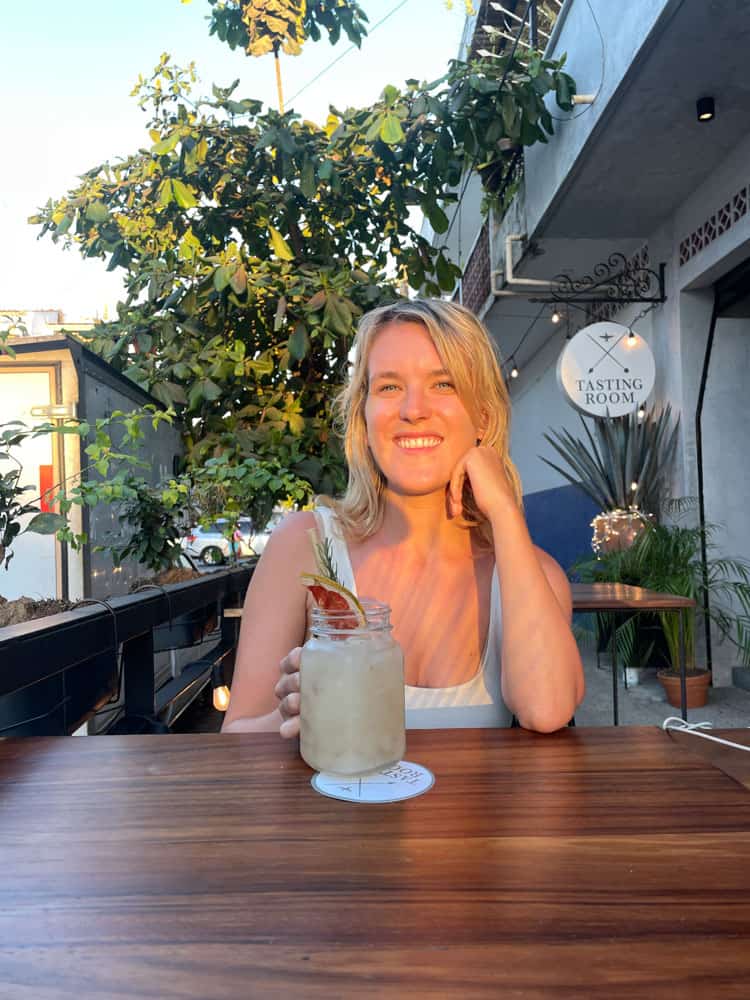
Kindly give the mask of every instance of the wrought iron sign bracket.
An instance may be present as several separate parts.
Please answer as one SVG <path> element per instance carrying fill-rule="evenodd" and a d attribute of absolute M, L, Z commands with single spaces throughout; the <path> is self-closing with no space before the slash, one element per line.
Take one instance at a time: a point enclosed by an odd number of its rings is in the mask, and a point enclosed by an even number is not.
<path fill-rule="evenodd" d="M 662 303 L 666 301 L 665 284 L 665 263 L 658 264 L 658 270 L 635 264 L 619 252 L 615 252 L 594 267 L 592 274 L 576 278 L 561 274 L 553 278 L 550 301 L 563 303 L 567 302 L 596 303 L 606 302 L 616 304 Z"/>
<path fill-rule="evenodd" d="M 522 297 L 539 303 L 576 304 L 585 305 L 607 303 L 613 305 L 642 304 L 659 304 L 666 301 L 665 280 L 666 264 L 660 263 L 657 270 L 645 266 L 636 258 L 629 259 L 621 252 L 612 252 L 606 260 L 596 264 L 591 273 L 578 277 L 560 273 L 552 279 L 532 279 L 517 277 L 513 269 L 513 244 L 526 238 L 520 234 L 508 234 L 506 238 L 506 260 L 504 272 L 491 271 L 491 292 L 494 297 Z M 495 277 L 503 274 L 504 283 L 500 288 L 495 285 Z"/>

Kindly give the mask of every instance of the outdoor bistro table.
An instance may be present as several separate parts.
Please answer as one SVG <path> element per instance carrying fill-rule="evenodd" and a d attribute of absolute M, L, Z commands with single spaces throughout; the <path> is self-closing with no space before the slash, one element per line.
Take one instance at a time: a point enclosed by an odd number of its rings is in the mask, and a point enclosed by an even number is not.
<path fill-rule="evenodd" d="M 0 817 L 3 869 L 0 885 L 0 996 L 20 1000 L 43 998 L 338 997 L 389 996 L 645 998 L 747 998 L 750 980 L 750 850 L 750 755 L 731 749 L 739 781 L 722 772 L 716 745 L 703 757 L 704 739 L 642 727 L 569 729 L 545 736 L 522 730 L 451 730 L 410 732 L 406 758 L 432 769 L 436 785 L 422 796 L 388 806 L 343 802 L 316 794 L 296 746 L 272 734 L 68 737 L 0 740 Z M 727 736 L 750 746 L 750 731 L 734 731 Z"/>
<path fill-rule="evenodd" d="M 660 593 L 634 586 L 605 582 L 589 584 L 573 583 L 571 587 L 574 612 L 610 612 L 614 632 L 618 616 L 627 612 L 674 612 L 679 614 L 679 650 L 681 715 L 683 720 L 687 720 L 686 665 L 684 624 L 681 611 L 695 609 L 696 603 L 693 599 L 667 593 Z M 618 726 L 618 687 L 616 642 L 612 642 L 613 723 Z"/>

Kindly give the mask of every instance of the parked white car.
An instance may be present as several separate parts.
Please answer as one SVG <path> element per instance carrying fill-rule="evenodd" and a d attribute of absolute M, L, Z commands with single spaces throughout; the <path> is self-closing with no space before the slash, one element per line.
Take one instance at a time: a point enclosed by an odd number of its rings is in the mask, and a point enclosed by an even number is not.
<path fill-rule="evenodd" d="M 223 535 L 226 525 L 226 521 L 218 521 L 207 527 L 197 525 L 191 528 L 180 541 L 182 549 L 190 556 L 206 565 L 221 565 L 232 557 L 232 546 L 237 557 L 248 557 L 256 554 L 252 541 L 252 523 L 249 518 L 241 518 L 232 543 Z"/>
<path fill-rule="evenodd" d="M 194 526 L 181 540 L 181 548 L 192 558 L 200 561 L 205 565 L 221 565 L 232 557 L 230 543 L 223 533 L 227 521 L 219 520 L 208 527 Z M 234 546 L 237 557 L 249 557 L 261 555 L 272 532 L 288 511 L 278 507 L 273 512 L 269 521 L 263 530 L 255 532 L 250 518 L 244 517 L 239 520 L 239 530 L 235 532 Z"/>

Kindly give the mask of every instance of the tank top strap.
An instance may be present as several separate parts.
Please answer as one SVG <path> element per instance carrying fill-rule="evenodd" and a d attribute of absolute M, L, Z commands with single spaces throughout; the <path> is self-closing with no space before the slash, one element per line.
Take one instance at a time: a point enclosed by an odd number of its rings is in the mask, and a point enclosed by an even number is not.
<path fill-rule="evenodd" d="M 348 547 L 335 512 L 332 508 L 323 505 L 315 506 L 314 512 L 321 540 L 328 540 L 330 544 L 334 563 L 341 583 L 357 596 L 356 584 L 349 554 Z"/>

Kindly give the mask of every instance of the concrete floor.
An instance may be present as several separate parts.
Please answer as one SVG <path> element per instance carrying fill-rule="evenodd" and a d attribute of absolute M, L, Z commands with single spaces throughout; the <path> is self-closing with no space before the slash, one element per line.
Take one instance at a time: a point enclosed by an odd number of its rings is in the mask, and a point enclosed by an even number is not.
<path fill-rule="evenodd" d="M 679 716 L 680 712 L 666 701 L 662 687 L 656 678 L 655 671 L 647 671 L 641 683 L 625 689 L 621 677 L 618 689 L 619 721 L 621 725 L 659 725 L 669 716 Z M 688 710 L 688 722 L 711 722 L 715 728 L 735 728 L 750 727 L 750 692 L 732 686 L 710 688 L 706 707 Z M 583 653 L 587 689 L 584 701 L 576 713 L 576 724 L 585 726 L 612 725 L 612 684 L 611 667 L 602 659 L 602 669 L 597 669 L 595 653 Z"/>

